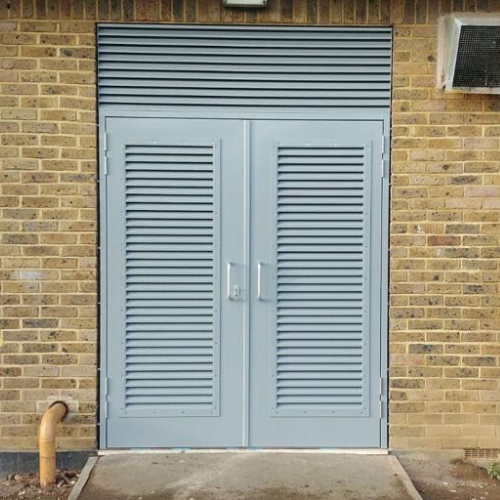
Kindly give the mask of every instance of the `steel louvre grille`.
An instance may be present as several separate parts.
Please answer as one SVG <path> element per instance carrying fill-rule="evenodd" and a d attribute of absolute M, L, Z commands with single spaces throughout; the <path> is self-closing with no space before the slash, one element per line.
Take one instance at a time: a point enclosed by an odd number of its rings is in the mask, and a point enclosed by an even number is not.
<path fill-rule="evenodd" d="M 216 409 L 216 389 L 214 381 L 217 365 L 214 344 L 216 335 L 214 281 L 216 231 L 214 149 L 212 145 L 126 145 L 125 152 L 126 273 L 125 278 L 126 304 L 126 340 L 125 409 L 129 411 L 147 411 L 168 414 L 213 414 Z"/>
<path fill-rule="evenodd" d="M 365 317 L 367 266 L 365 249 L 367 232 L 366 152 L 364 147 L 283 147 L 278 149 L 277 274 L 276 409 L 277 414 L 323 415 L 341 414 L 366 415 Z"/>
<path fill-rule="evenodd" d="M 476 87 L 481 88 L 496 87 L 500 87 L 500 26 L 465 25 L 461 27 L 455 70 L 453 81 L 453 87 Z"/>
<path fill-rule="evenodd" d="M 337 28 L 159 25 L 130 24 L 126 25 L 99 25 L 98 30 L 98 96 L 100 105 L 134 105 L 162 107 L 198 107 L 221 106 L 235 108 L 244 108 L 257 105 L 270 108 L 284 107 L 289 108 L 390 107 L 391 39 L 391 28 Z"/>

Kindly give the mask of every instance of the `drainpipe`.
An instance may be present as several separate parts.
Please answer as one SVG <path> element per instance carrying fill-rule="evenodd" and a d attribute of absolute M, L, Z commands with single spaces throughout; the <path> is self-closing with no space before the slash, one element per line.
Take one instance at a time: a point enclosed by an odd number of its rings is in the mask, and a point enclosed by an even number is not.
<path fill-rule="evenodd" d="M 56 462 L 55 443 L 56 427 L 59 422 L 65 417 L 68 412 L 68 407 L 63 401 L 57 401 L 52 404 L 43 416 L 40 426 L 39 441 L 39 455 L 40 483 L 42 487 L 46 487 L 55 484 L 56 478 Z"/>

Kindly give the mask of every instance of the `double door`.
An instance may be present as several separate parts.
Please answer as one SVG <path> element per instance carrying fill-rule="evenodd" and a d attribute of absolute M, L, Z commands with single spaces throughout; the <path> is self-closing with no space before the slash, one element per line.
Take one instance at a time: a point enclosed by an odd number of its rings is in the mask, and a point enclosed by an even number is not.
<path fill-rule="evenodd" d="M 102 269 L 105 286 L 102 329 L 105 334 L 102 386 L 103 421 L 106 447 L 148 448 L 161 447 L 381 447 L 381 308 L 387 305 L 381 297 L 382 198 L 381 157 L 382 121 L 271 120 L 132 118 L 106 118 L 107 147 L 106 154 L 105 203 L 102 225 Z"/>

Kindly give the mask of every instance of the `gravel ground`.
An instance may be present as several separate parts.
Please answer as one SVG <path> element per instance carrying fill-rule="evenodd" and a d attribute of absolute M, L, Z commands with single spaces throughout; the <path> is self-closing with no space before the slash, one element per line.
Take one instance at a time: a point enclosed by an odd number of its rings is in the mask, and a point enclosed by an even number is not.
<path fill-rule="evenodd" d="M 472 463 L 459 460 L 441 459 L 424 454 L 398 455 L 397 456 L 424 500 L 500 500 L 500 481 L 490 478 L 486 470 Z"/>
<path fill-rule="evenodd" d="M 65 470 L 63 471 L 58 471 L 56 484 L 52 487 L 46 488 L 40 488 L 38 474 L 12 474 L 0 482 L 0 499 L 5 500 L 66 500 L 78 478 L 79 471 L 71 471 Z"/>

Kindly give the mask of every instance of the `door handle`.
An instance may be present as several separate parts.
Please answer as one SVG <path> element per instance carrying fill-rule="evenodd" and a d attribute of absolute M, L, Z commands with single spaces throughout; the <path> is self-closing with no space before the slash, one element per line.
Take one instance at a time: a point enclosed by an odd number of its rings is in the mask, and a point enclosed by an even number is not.
<path fill-rule="evenodd" d="M 257 300 L 262 300 L 262 281 L 261 277 L 262 271 L 262 264 L 259 260 L 259 262 L 257 262 Z"/>
<path fill-rule="evenodd" d="M 231 287 L 231 276 L 232 264 L 231 262 L 227 262 L 227 284 L 226 282 L 227 288 L 227 294 L 226 296 L 228 300 L 232 300 Z"/>

